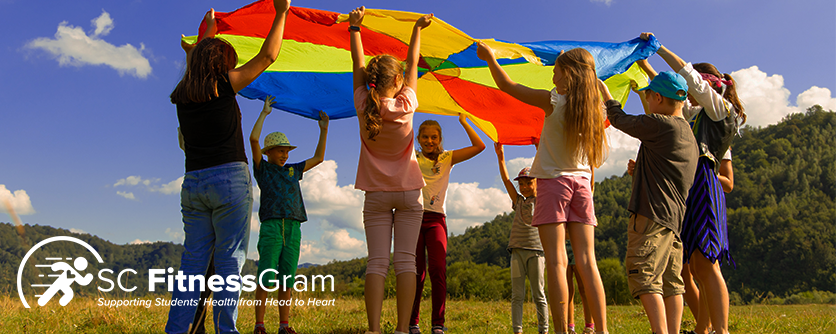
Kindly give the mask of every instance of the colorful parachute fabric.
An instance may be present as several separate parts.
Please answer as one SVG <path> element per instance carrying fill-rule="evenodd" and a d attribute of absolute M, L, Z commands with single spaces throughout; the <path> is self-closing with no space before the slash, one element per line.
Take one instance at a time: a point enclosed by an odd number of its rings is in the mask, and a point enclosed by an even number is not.
<path fill-rule="evenodd" d="M 419 112 L 447 115 L 465 114 L 494 141 L 514 145 L 526 145 L 538 142 L 544 116 L 542 110 L 522 103 L 497 89 L 486 63 L 476 57 L 476 40 L 437 17 L 422 33 L 421 58 L 419 64 L 420 77 L 418 81 Z M 238 93 L 244 97 L 263 100 L 268 94 L 276 97 L 275 108 L 315 119 L 321 109 L 334 119 L 356 116 L 353 101 L 351 62 L 347 14 L 291 6 L 287 19 L 282 48 L 278 59 L 255 81 Z M 492 47 L 503 68 L 517 82 L 536 89 L 552 89 L 552 65 L 560 51 L 580 47 L 587 49 L 595 57 L 598 76 L 605 81 L 614 96 L 624 103 L 630 90 L 630 80 L 638 81 L 640 87 L 647 84 L 647 76 L 632 63 L 654 54 L 660 45 L 656 40 L 644 41 L 637 39 L 621 43 L 553 41 L 515 43 L 492 40 L 482 40 Z M 261 0 L 229 13 L 216 13 L 218 36 L 228 41 L 235 47 L 241 65 L 257 54 L 271 26 L 275 11 L 271 0 Z M 421 14 L 400 11 L 367 9 L 363 24 L 362 39 L 367 60 L 376 55 L 389 54 L 405 60 L 412 27 Z M 191 42 L 196 41 L 196 35 L 185 38 Z M 204 22 L 200 28 L 201 34 L 205 27 Z"/>

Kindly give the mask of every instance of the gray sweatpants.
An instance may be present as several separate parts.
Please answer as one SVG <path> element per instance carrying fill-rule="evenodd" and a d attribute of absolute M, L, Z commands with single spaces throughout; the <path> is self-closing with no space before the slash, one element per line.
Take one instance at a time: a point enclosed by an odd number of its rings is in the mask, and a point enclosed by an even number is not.
<path fill-rule="evenodd" d="M 525 297 L 525 280 L 527 276 L 530 282 L 532 298 L 536 306 L 539 326 L 538 327 L 538 332 L 543 333 L 548 331 L 548 307 L 544 290 L 544 281 L 545 261 L 543 252 L 516 248 L 511 249 L 511 260 L 510 262 L 512 290 L 512 326 L 515 333 L 522 333 L 522 322 L 523 304 Z"/>

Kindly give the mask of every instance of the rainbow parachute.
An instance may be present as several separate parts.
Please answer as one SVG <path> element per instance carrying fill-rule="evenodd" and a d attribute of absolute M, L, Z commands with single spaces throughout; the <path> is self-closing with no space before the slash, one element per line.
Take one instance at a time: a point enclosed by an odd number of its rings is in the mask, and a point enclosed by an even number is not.
<path fill-rule="evenodd" d="M 538 143 L 544 116 L 542 110 L 522 103 L 497 89 L 485 62 L 476 57 L 476 40 L 436 17 L 431 25 L 423 30 L 418 84 L 419 112 L 447 115 L 465 114 L 494 141 L 515 146 Z M 316 120 L 321 109 L 334 119 L 356 116 L 353 100 L 351 63 L 347 14 L 291 6 L 287 19 L 282 48 L 278 59 L 255 81 L 238 93 L 244 97 L 263 100 L 268 94 L 277 97 L 273 107 Z M 654 54 L 660 45 L 656 40 L 644 41 L 637 38 L 623 43 L 552 41 L 517 43 L 492 40 L 482 40 L 492 47 L 502 66 L 515 81 L 533 88 L 552 89 L 552 65 L 560 51 L 580 47 L 587 49 L 595 58 L 599 78 L 605 81 L 614 97 L 624 103 L 630 90 L 630 81 L 634 80 L 641 86 L 647 85 L 647 76 L 633 63 Z M 257 54 L 270 28 L 275 11 L 271 0 L 261 0 L 229 13 L 216 13 L 218 37 L 229 41 L 237 50 L 240 66 Z M 421 14 L 400 11 L 367 9 L 363 24 L 362 38 L 367 60 L 376 55 L 389 54 L 405 60 L 412 27 Z M 185 41 L 194 42 L 197 36 L 190 36 Z M 201 34 L 205 29 L 205 21 L 199 29 Z"/>

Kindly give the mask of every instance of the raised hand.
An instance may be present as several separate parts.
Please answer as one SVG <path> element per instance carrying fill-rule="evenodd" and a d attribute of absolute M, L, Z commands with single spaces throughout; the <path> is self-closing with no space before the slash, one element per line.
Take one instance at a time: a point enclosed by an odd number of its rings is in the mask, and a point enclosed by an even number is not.
<path fill-rule="evenodd" d="M 277 15 L 285 12 L 288 11 L 290 6 L 291 0 L 275 0 L 273 1 L 275 10 Z"/>
<path fill-rule="evenodd" d="M 485 61 L 489 61 L 496 58 L 490 46 L 483 42 L 479 42 L 477 45 L 477 54 L 478 58 Z"/>
<path fill-rule="evenodd" d="M 365 8 L 366 7 L 362 6 L 356 8 L 349 13 L 349 22 L 351 26 L 360 26 L 362 23 L 365 13 Z"/>
<path fill-rule="evenodd" d="M 632 159 L 630 159 L 628 160 L 627 169 L 627 173 L 632 176 L 635 169 L 636 162 Z"/>
<path fill-rule="evenodd" d="M 423 16 L 416 21 L 415 26 L 421 28 L 419 29 L 423 29 L 429 26 L 432 22 L 432 20 L 434 16 L 435 15 L 431 13 Z"/>
<path fill-rule="evenodd" d="M 319 114 L 320 118 L 318 122 L 319 126 L 321 130 L 326 130 L 328 129 L 329 121 L 329 117 L 326 112 L 320 111 Z"/>
<path fill-rule="evenodd" d="M 649 40 L 650 36 L 654 36 L 655 35 L 651 32 L 644 32 L 640 34 L 639 38 L 646 41 Z"/>
<path fill-rule="evenodd" d="M 265 98 L 264 102 L 264 105 L 262 110 L 262 114 L 267 115 L 269 115 L 272 111 L 273 110 L 272 105 L 274 102 L 274 97 L 269 95 Z"/>
<path fill-rule="evenodd" d="M 504 148 L 503 144 L 499 143 L 494 143 L 495 151 L 498 158 L 499 159 L 504 161 Z"/>

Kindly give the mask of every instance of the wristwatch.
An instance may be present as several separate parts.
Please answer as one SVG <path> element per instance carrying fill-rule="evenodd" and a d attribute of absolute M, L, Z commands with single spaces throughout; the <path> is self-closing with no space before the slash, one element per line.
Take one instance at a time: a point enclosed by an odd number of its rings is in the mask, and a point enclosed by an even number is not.
<path fill-rule="evenodd" d="M 361 27 L 360 26 L 356 26 L 350 25 L 348 29 L 350 31 L 359 31 L 357 32 L 361 31 Z"/>

